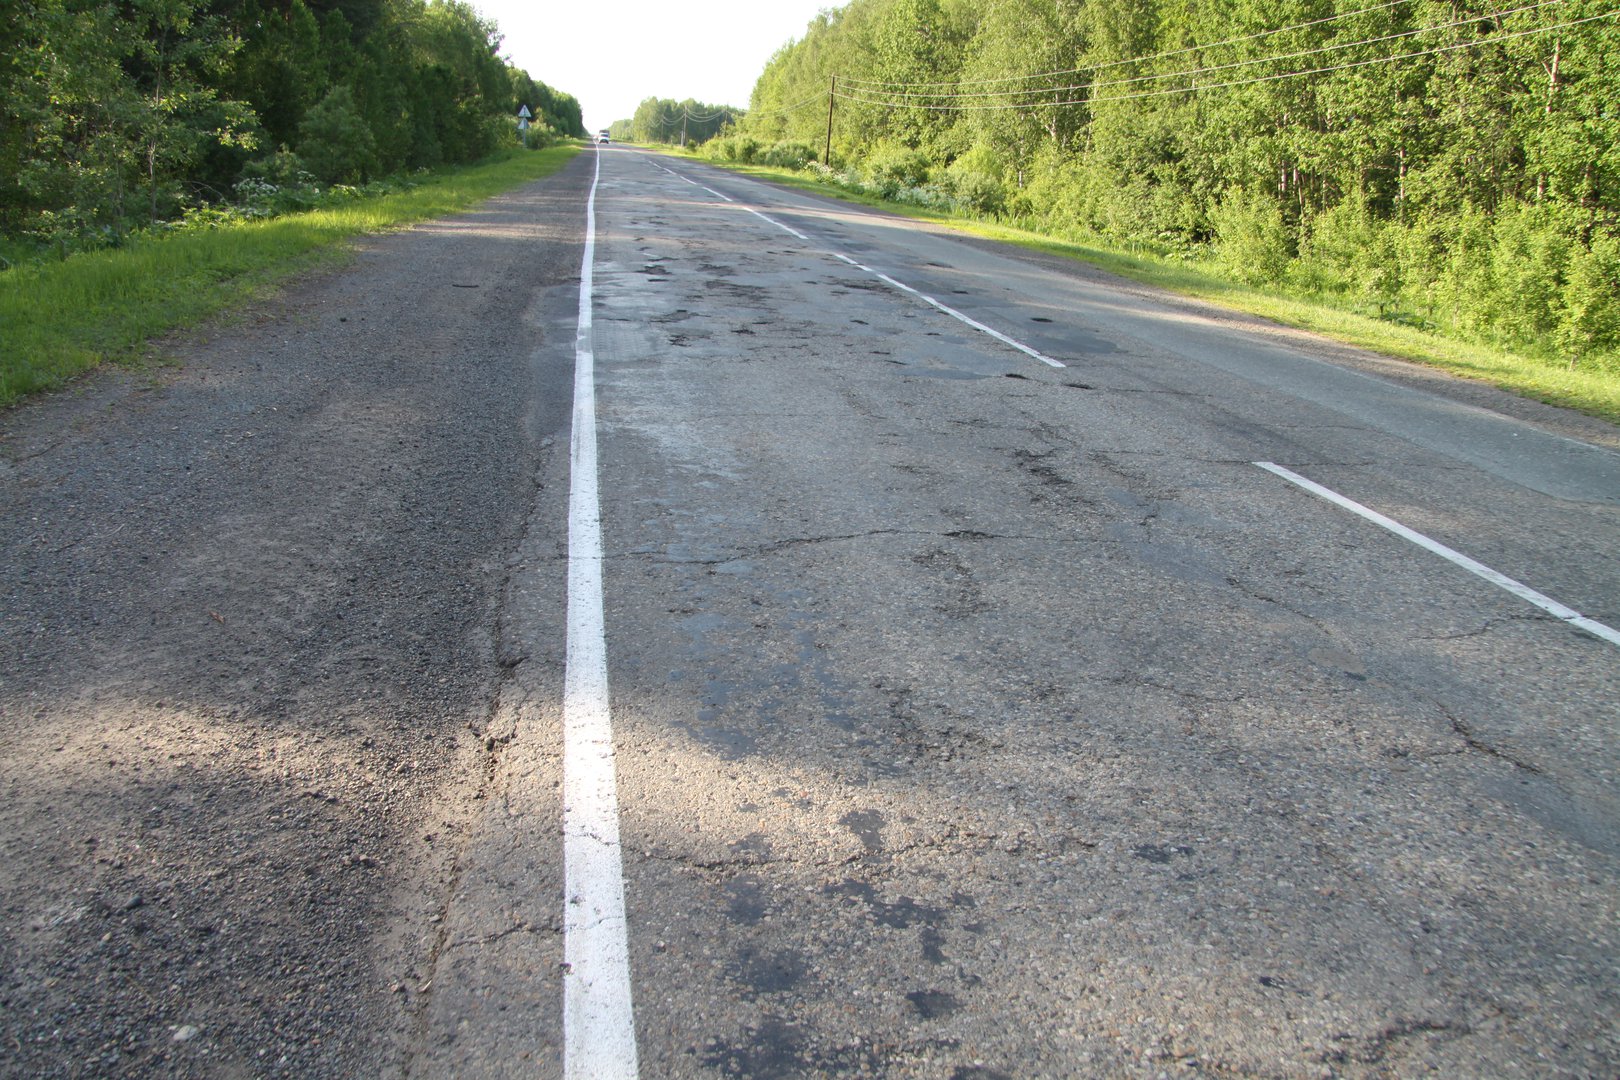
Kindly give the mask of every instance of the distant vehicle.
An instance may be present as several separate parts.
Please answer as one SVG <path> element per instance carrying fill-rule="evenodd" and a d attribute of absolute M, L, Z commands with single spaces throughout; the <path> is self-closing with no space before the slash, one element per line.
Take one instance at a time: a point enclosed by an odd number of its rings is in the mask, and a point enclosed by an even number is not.
<path fill-rule="evenodd" d="M 598 132 L 596 140 L 598 144 L 610 144 L 610 133 L 608 129 L 604 129 Z"/>

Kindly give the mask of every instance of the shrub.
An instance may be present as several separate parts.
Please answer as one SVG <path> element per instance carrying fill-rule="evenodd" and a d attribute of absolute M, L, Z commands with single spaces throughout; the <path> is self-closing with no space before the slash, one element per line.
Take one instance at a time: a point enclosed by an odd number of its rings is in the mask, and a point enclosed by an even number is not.
<path fill-rule="evenodd" d="M 1380 316 L 1397 303 L 1402 291 L 1401 266 L 1396 238 L 1398 226 L 1388 222 L 1368 221 L 1366 241 L 1355 253 L 1351 266 L 1352 277 L 1360 299 L 1377 307 Z"/>
<path fill-rule="evenodd" d="M 760 164 L 776 168 L 803 170 L 816 156 L 816 151 L 805 143 L 787 140 L 777 142 L 757 156 L 756 160 Z"/>
<path fill-rule="evenodd" d="M 1321 292 L 1343 294 L 1354 289 L 1357 253 L 1368 243 L 1371 221 L 1365 202 L 1359 198 L 1352 197 L 1314 215 L 1302 223 L 1297 265 L 1292 270 L 1301 283 Z"/>
<path fill-rule="evenodd" d="M 235 187 L 236 202 L 247 217 L 266 217 L 284 213 L 311 209 L 319 204 L 321 193 L 314 176 L 305 169 L 302 158 L 283 148 L 274 154 L 248 163 Z"/>
<path fill-rule="evenodd" d="M 1278 203 L 1257 192 L 1234 187 L 1211 213 L 1211 223 L 1216 234 L 1215 251 L 1218 263 L 1228 275 L 1248 284 L 1257 285 L 1280 281 L 1287 271 L 1290 259 L 1289 238 Z"/>
<path fill-rule="evenodd" d="M 979 145 L 957 158 L 946 170 L 945 186 L 961 207 L 983 214 L 999 213 L 1004 207 L 1006 194 L 1001 177 L 1002 165 L 992 149 Z"/>
<path fill-rule="evenodd" d="M 1431 319 L 1435 314 L 1448 239 L 1444 225 L 1435 213 L 1426 210 L 1416 222 L 1397 229 L 1395 239 L 1402 291 L 1405 301 Z"/>
<path fill-rule="evenodd" d="M 532 123 L 521 135 L 521 142 L 524 147 L 531 150 L 541 150 L 556 144 L 562 136 L 554 127 L 542 121 Z"/>
<path fill-rule="evenodd" d="M 1441 266 L 1436 292 L 1447 322 L 1470 336 L 1481 337 L 1488 326 L 1490 312 L 1488 301 L 1492 291 L 1491 266 L 1492 225 L 1489 216 L 1472 206 L 1464 208 L 1453 221 L 1447 251 Z"/>
<path fill-rule="evenodd" d="M 928 182 L 930 169 L 928 156 L 919 150 L 891 143 L 880 143 L 867 157 L 862 164 L 861 173 L 869 190 L 883 198 L 893 198 L 904 190 L 919 188 Z"/>
<path fill-rule="evenodd" d="M 1590 248 L 1577 246 L 1569 259 L 1565 282 L 1558 298 L 1556 340 L 1572 369 L 1596 353 L 1620 347 L 1620 239 L 1603 233 L 1594 234 Z"/>
<path fill-rule="evenodd" d="M 1039 150 L 1029 169 L 1026 183 L 1008 197 L 1006 211 L 1038 229 L 1050 232 L 1054 235 L 1076 238 L 1090 233 L 1088 188 L 1086 167 L 1054 146 L 1048 145 Z"/>
<path fill-rule="evenodd" d="M 374 140 L 370 128 L 360 114 L 349 86 L 341 85 L 329 91 L 322 101 L 309 110 L 299 128 L 299 153 L 312 173 L 326 182 L 354 182 L 364 179 L 374 160 Z"/>
<path fill-rule="evenodd" d="M 701 153 L 711 159 L 750 164 L 755 162 L 760 150 L 760 142 L 751 136 L 738 134 L 733 134 L 708 140 L 702 144 Z"/>
<path fill-rule="evenodd" d="M 1490 294 L 1485 300 L 1488 318 L 1512 340 L 1529 343 L 1544 339 L 1556 328 L 1556 313 L 1573 244 L 1552 210 L 1537 206 L 1516 206 L 1502 210 L 1494 223 L 1489 263 Z"/>

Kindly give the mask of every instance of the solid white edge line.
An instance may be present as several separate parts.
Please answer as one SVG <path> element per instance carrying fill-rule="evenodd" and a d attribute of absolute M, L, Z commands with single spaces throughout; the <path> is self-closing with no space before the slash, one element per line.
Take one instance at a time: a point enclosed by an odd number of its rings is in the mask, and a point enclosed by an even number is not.
<path fill-rule="evenodd" d="M 1527 601 L 1563 621 L 1620 647 L 1620 631 L 1586 617 L 1540 592 L 1481 563 L 1390 518 L 1272 462 L 1253 462 L 1256 466 L 1274 474 L 1427 550 Z"/>
<path fill-rule="evenodd" d="M 603 614 L 602 545 L 598 475 L 592 322 L 593 266 L 596 242 L 596 193 L 601 171 L 600 150 L 589 196 L 580 290 L 571 443 L 566 660 L 563 709 L 564 953 L 564 1074 L 567 1080 L 632 1080 L 638 1073 L 630 978 Z"/>

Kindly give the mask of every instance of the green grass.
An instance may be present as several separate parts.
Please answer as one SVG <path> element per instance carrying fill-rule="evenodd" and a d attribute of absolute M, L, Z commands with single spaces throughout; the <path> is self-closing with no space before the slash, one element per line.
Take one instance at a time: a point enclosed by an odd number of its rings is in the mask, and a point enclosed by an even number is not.
<path fill-rule="evenodd" d="M 1547 403 L 1573 409 L 1620 425 L 1620 373 L 1573 369 L 1547 359 L 1460 340 L 1374 318 L 1326 300 L 1290 296 L 1238 284 L 1185 263 L 1085 245 L 971 217 L 959 217 L 852 193 L 792 171 L 698 160 L 797 189 L 897 213 L 1046 254 L 1081 261 L 1132 280 L 1309 331 L 1345 343 L 1439 369 Z"/>
<path fill-rule="evenodd" d="M 576 144 L 535 152 L 513 151 L 479 165 L 437 173 L 408 191 L 356 200 L 339 206 L 258 221 L 139 237 L 121 248 L 77 255 L 63 261 L 19 266 L 0 274 L 0 407 L 32 393 L 56 387 L 99 363 L 137 360 L 147 355 L 149 342 L 157 336 L 197 324 L 243 301 L 262 296 L 292 277 L 345 255 L 353 238 L 453 213 L 562 168 L 580 149 Z"/>

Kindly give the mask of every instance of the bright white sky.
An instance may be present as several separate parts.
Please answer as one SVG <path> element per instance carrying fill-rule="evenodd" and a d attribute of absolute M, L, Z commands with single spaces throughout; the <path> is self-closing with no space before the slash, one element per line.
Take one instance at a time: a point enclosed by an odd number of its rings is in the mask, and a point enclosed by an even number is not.
<path fill-rule="evenodd" d="M 520 0 L 471 0 L 472 6 L 497 24 L 504 37 L 501 53 L 537 80 L 580 99 L 587 130 L 593 133 L 617 120 L 629 119 L 640 102 L 649 96 L 746 108 L 754 83 L 772 54 L 790 40 L 803 37 L 807 25 L 821 9 L 842 7 L 844 0 Z"/>

